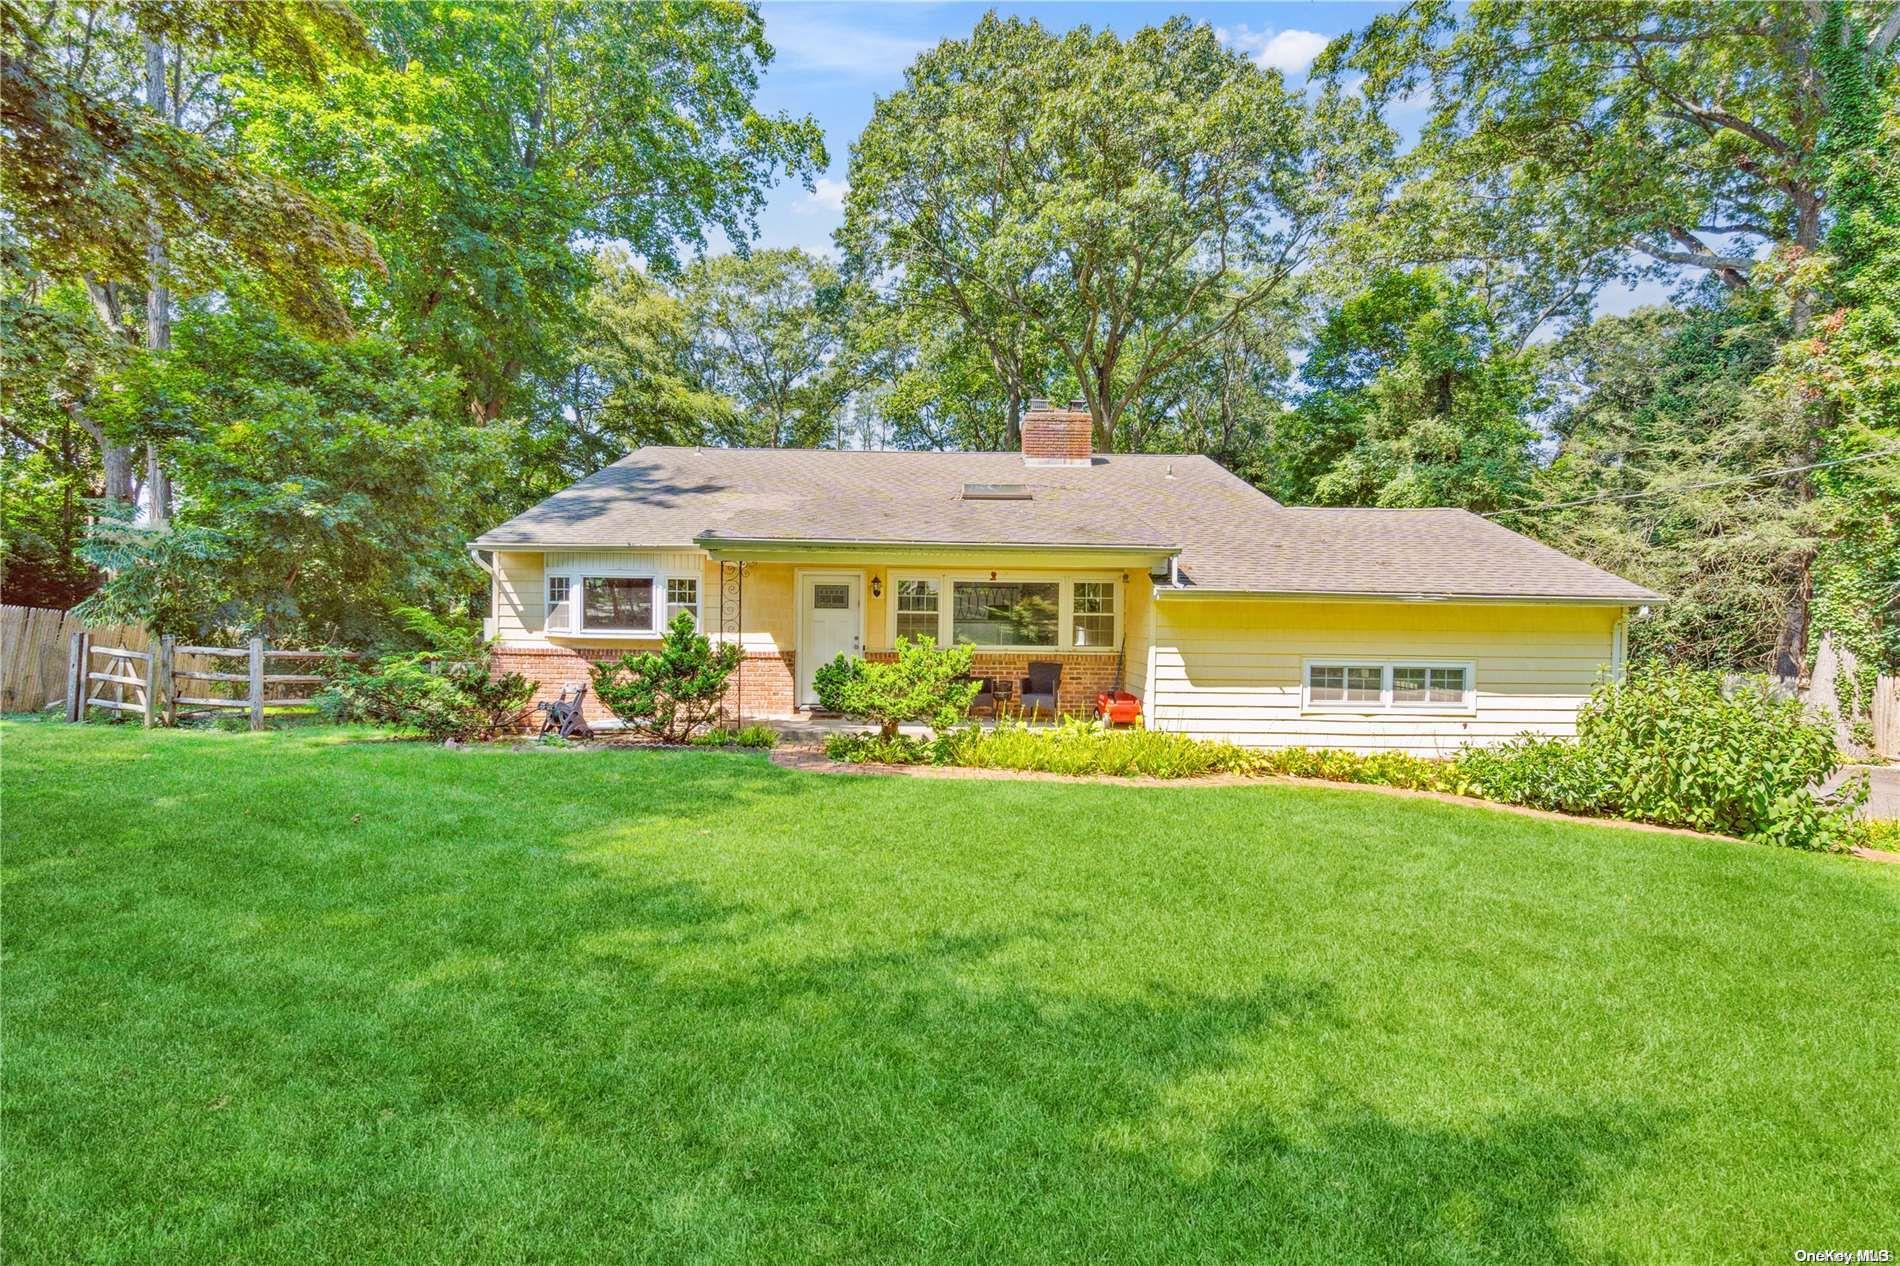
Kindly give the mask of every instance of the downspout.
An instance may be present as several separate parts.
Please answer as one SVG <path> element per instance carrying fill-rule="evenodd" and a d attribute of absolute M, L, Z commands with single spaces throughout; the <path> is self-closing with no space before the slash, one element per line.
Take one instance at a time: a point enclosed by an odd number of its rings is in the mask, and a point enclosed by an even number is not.
<path fill-rule="evenodd" d="M 493 626 L 498 633 L 498 610 L 499 604 L 498 577 L 492 562 L 492 552 L 482 550 L 471 544 L 466 548 L 471 560 L 488 575 L 490 583 L 490 613 L 484 622 L 485 640 L 493 640 L 495 634 L 488 632 L 488 626 Z M 485 559 L 484 554 L 489 554 L 490 558 Z"/>

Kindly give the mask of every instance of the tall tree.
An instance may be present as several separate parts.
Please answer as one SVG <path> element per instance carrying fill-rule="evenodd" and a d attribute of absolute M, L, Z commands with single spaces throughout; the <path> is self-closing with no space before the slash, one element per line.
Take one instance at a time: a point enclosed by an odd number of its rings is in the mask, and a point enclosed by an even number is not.
<path fill-rule="evenodd" d="M 1316 70 L 1335 85 L 1357 78 L 1367 101 L 1381 109 L 1430 83 L 1433 112 L 1381 216 L 1366 221 L 1355 237 L 1364 251 L 1404 261 L 1435 260 L 1468 270 L 1503 291 L 1525 339 L 1552 317 L 1583 318 L 1591 295 L 1612 279 L 1710 277 L 1737 296 L 1776 273 L 1783 276 L 1790 336 L 1805 338 L 1815 305 L 1810 275 L 1792 266 L 1818 252 L 1829 224 L 1828 164 L 1820 160 L 1832 108 L 1821 67 L 1835 41 L 1879 83 L 1892 78 L 1900 5 L 1759 0 L 1717 6 L 1687 3 L 1549 5 L 1526 0 L 1481 0 L 1463 11 L 1447 0 L 1423 0 L 1327 50 Z M 1775 657 L 1777 672 L 1793 678 L 1806 660 L 1814 554 L 1797 550 L 1783 568 L 1783 625 Z M 1783 425 L 1800 439 L 1794 451 L 1811 464 L 1825 450 L 1829 417 L 1797 392 L 1782 401 Z M 1816 482 L 1798 474 L 1789 478 L 1797 499 L 1812 499 Z"/>
<path fill-rule="evenodd" d="M 681 302 L 696 333 L 692 355 L 700 380 L 737 404 L 737 413 L 717 436 L 724 443 L 771 447 L 819 445 L 831 440 L 852 386 L 843 357 L 848 327 L 847 296 L 836 267 L 797 248 L 710 257 L 691 267 L 680 281 Z"/>
<path fill-rule="evenodd" d="M 370 56 L 360 28 L 346 7 L 282 0 L 232 5 L 157 5 L 124 2 L 25 4 L 0 0 L 0 188 L 26 276 L 16 273 L 16 286 L 43 290 L 47 282 L 82 281 L 103 328 L 128 345 L 165 350 L 173 292 L 205 292 L 243 278 L 253 296 L 325 336 L 347 334 L 352 324 L 332 277 L 333 269 L 381 269 L 371 240 L 303 189 L 264 170 L 233 145 L 219 108 L 220 68 L 248 65 L 286 79 L 314 82 L 335 60 Z M 132 437 L 110 435 L 70 397 L 69 414 L 99 448 L 107 499 L 130 502 L 136 485 Z M 155 446 L 147 445 L 145 497 L 160 515 L 170 500 Z"/>
<path fill-rule="evenodd" d="M 238 119 L 250 143 L 370 226 L 391 264 L 392 284 L 379 298 L 407 346 L 457 368 L 465 379 L 467 409 L 476 422 L 491 423 L 513 407 L 526 380 L 559 376 L 594 274 L 588 244 L 617 240 L 664 273 L 715 227 L 736 242 L 751 238 L 769 180 L 779 171 L 807 180 L 826 163 L 820 131 L 812 120 L 762 115 L 751 102 L 771 53 L 756 4 L 587 4 L 569 0 L 532 0 L 519 4 L 394 4 L 371 11 L 371 36 L 389 64 L 341 67 L 321 94 L 274 77 L 246 83 Z"/>
<path fill-rule="evenodd" d="M 1748 481 L 1750 475 L 1798 464 L 1798 438 L 1790 435 L 1772 398 L 1755 391 L 1754 381 L 1773 366 L 1785 328 L 1760 295 L 1741 303 L 1717 293 L 1684 308 L 1650 308 L 1625 317 L 1605 317 L 1567 336 L 1551 350 L 1547 376 L 1556 400 L 1546 419 L 1557 453 L 1522 500 L 1552 507 L 1505 516 L 1504 523 L 1670 595 L 1669 603 L 1632 625 L 1632 651 L 1712 668 L 1770 671 L 1781 626 L 1788 561 L 1816 548 L 1822 529 L 1814 509 L 1781 480 Z"/>
<path fill-rule="evenodd" d="M 1537 380 L 1529 358 L 1501 337 L 1495 319 L 1469 287 L 1432 269 L 1382 272 L 1364 291 L 1335 308 L 1317 334 L 1300 374 L 1307 392 L 1276 432 L 1271 489 L 1286 499 L 1338 505 L 1426 506 L 1452 505 L 1488 511 L 1505 505 L 1528 485 L 1534 432 L 1528 422 Z"/>
<path fill-rule="evenodd" d="M 562 372 L 543 386 L 551 406 L 525 418 L 515 442 L 516 472 L 528 484 L 520 493 L 529 500 L 548 496 L 643 444 L 702 445 L 737 428 L 740 415 L 732 402 L 703 381 L 695 347 L 698 331 L 681 301 L 664 282 L 648 275 L 619 247 L 600 250 L 593 262 L 598 275 L 584 302 L 582 327 Z"/>
<path fill-rule="evenodd" d="M 1119 444 L 1124 415 L 1160 375 L 1216 345 L 1235 324 L 1287 292 L 1314 241 L 1341 209 L 1372 138 L 1355 104 L 1335 96 L 1316 118 L 1275 73 L 1222 46 L 1211 29 L 1179 18 L 1124 39 L 1082 26 L 1058 38 L 1034 23 L 988 15 L 964 41 L 946 41 L 917 58 L 900 91 L 882 99 L 853 149 L 843 240 L 853 265 L 891 279 L 900 301 L 925 308 L 986 350 L 1015 415 L 1025 381 L 1028 345 L 1038 338 L 1056 351 L 1093 413 L 1099 446 Z"/>

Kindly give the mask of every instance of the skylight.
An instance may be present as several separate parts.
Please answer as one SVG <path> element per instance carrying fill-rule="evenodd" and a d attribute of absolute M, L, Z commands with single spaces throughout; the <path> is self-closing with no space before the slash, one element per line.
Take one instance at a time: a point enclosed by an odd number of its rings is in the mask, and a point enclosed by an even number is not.
<path fill-rule="evenodd" d="M 966 500 L 1033 500 L 1033 493 L 1029 485 L 1010 483 L 964 483 L 962 497 Z"/>

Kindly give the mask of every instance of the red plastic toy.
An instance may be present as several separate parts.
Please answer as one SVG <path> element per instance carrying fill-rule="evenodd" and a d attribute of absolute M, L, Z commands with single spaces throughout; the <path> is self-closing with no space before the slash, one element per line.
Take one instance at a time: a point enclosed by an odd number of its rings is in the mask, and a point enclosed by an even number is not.
<path fill-rule="evenodd" d="M 1138 697 L 1128 691 L 1115 690 L 1098 693 L 1095 706 L 1095 714 L 1098 719 L 1113 724 L 1134 724 L 1141 716 L 1141 706 Z"/>

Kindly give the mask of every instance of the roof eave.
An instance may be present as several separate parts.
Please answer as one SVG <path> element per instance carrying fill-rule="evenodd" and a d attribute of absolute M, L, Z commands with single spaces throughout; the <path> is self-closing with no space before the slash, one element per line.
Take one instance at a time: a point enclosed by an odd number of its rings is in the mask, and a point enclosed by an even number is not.
<path fill-rule="evenodd" d="M 1135 553 L 1164 557 L 1179 555 L 1183 546 L 1156 542 L 1086 542 L 1064 541 L 1034 542 L 1003 542 L 984 540 L 864 539 L 724 536 L 716 533 L 703 533 L 694 538 L 694 544 L 707 550 L 759 548 L 770 549 L 898 549 L 910 551 L 947 550 L 988 550 L 1022 552 L 1097 552 Z"/>
<path fill-rule="evenodd" d="M 1154 593 L 1157 598 L 1193 598 L 1231 600 L 1383 602 L 1392 603 L 1504 605 L 1517 604 L 1547 604 L 1604 606 L 1630 608 L 1663 604 L 1670 600 L 1653 592 L 1635 596 L 1552 594 L 1458 593 L 1420 591 L 1246 589 L 1191 585 L 1177 586 L 1155 586 Z"/>

